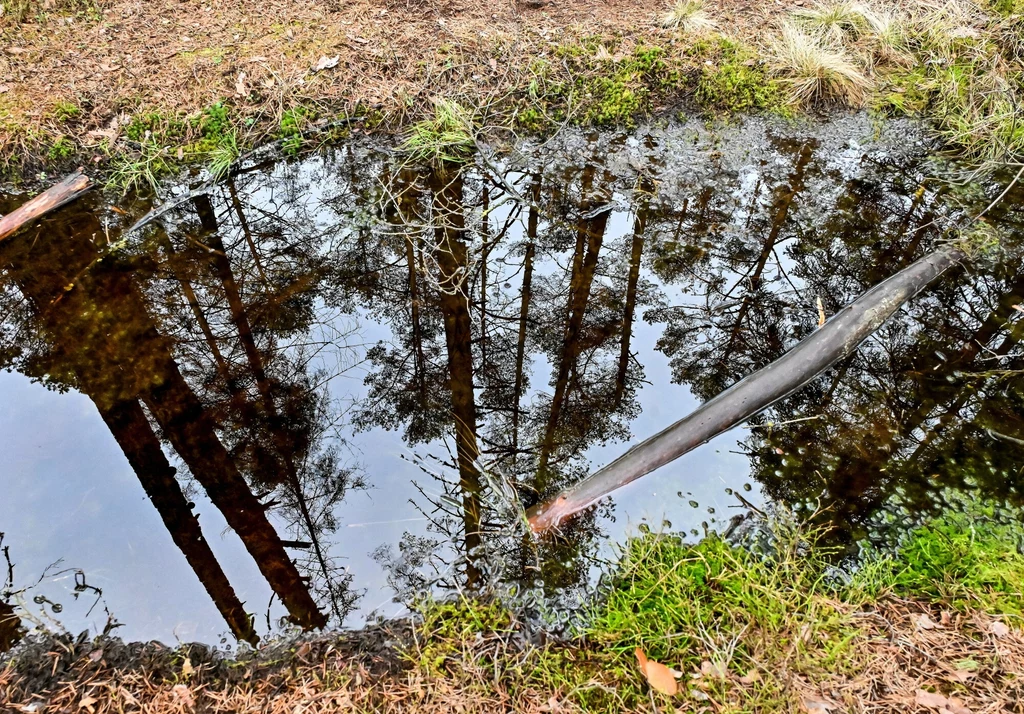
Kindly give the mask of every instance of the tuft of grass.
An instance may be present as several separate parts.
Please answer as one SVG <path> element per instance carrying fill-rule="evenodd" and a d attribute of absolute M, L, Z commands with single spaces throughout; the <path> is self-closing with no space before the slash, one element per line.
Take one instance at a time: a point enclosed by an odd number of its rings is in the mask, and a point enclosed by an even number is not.
<path fill-rule="evenodd" d="M 53 119 L 60 123 L 68 122 L 80 116 L 82 112 L 80 108 L 72 102 L 64 100 L 59 100 L 54 106 L 51 112 Z"/>
<path fill-rule="evenodd" d="M 241 154 L 237 135 L 235 131 L 229 130 L 222 134 L 217 144 L 209 153 L 208 169 L 214 179 L 219 179 L 226 175 L 234 162 L 238 159 Z"/>
<path fill-rule="evenodd" d="M 300 105 L 284 111 L 279 123 L 279 138 L 283 139 L 282 144 L 282 151 L 287 155 L 295 156 L 302 148 L 304 143 L 303 131 L 315 118 L 315 113 L 310 109 Z"/>
<path fill-rule="evenodd" d="M 76 148 L 73 142 L 67 137 L 62 135 L 55 140 L 47 152 L 47 158 L 51 161 L 57 162 L 70 158 L 75 153 Z"/>
<path fill-rule="evenodd" d="M 400 148 L 414 161 L 432 165 L 439 165 L 445 163 L 460 163 L 466 161 L 475 149 L 475 129 L 471 113 L 457 102 L 437 97 L 434 101 L 434 111 L 432 117 L 414 124 Z"/>
<path fill-rule="evenodd" d="M 909 23 L 906 19 L 889 10 L 867 10 L 864 15 L 869 27 L 862 35 L 862 44 L 866 50 L 870 65 L 878 63 L 907 66 L 912 65 L 914 61 Z"/>
<path fill-rule="evenodd" d="M 803 29 L 833 43 L 840 43 L 846 40 L 859 38 L 871 26 L 867 15 L 871 12 L 864 6 L 858 3 L 839 1 L 818 4 L 812 7 L 795 9 L 791 14 L 793 21 Z"/>
<path fill-rule="evenodd" d="M 661 23 L 664 28 L 677 29 L 688 34 L 702 34 L 710 31 L 715 28 L 715 23 L 706 10 L 703 0 L 678 0 L 675 4 L 663 17 Z"/>
<path fill-rule="evenodd" d="M 780 37 L 771 44 L 769 62 L 773 72 L 789 85 L 792 98 L 796 104 L 812 103 L 827 100 L 839 101 L 852 106 L 861 106 L 873 83 L 848 54 L 816 36 L 806 33 L 791 23 L 784 23 Z"/>
<path fill-rule="evenodd" d="M 107 181 L 107 186 L 126 195 L 130 190 L 147 189 L 156 191 L 161 177 L 173 172 L 174 164 L 168 148 L 163 146 L 152 137 L 146 137 L 140 144 L 138 149 L 130 154 L 118 154 L 111 161 L 110 172 Z"/>

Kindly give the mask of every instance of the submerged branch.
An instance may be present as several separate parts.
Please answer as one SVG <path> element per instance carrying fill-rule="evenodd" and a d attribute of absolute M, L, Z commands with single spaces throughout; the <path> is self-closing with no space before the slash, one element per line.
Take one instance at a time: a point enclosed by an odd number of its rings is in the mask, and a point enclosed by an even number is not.
<path fill-rule="evenodd" d="M 90 178 L 79 170 L 67 176 L 64 180 L 41 193 L 7 215 L 0 217 L 0 241 L 2 241 L 26 225 L 48 213 L 76 199 L 91 188 Z"/>
<path fill-rule="evenodd" d="M 733 385 L 678 422 L 632 448 L 613 462 L 553 498 L 534 507 L 527 514 L 533 532 L 542 532 L 558 525 L 565 519 L 589 507 L 611 492 L 655 470 L 751 417 L 805 385 L 833 364 L 854 352 L 863 340 L 872 334 L 908 300 L 926 287 L 951 266 L 967 256 L 960 247 L 951 244 L 928 255 L 877 285 L 841 310 L 830 320 L 777 360 Z"/>

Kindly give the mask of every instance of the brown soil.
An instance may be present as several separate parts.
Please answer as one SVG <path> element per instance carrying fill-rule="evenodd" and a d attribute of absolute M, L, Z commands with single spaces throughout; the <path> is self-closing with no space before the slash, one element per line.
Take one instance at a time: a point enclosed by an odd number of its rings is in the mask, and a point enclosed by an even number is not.
<path fill-rule="evenodd" d="M 536 56 L 552 56 L 552 47 L 582 37 L 600 36 L 629 45 L 644 36 L 668 43 L 673 34 L 657 26 L 667 0 L 629 0 L 502 3 L 414 0 L 329 0 L 311 3 L 292 0 L 249 0 L 197 2 L 186 0 L 100 0 L 99 8 L 80 9 L 94 0 L 5 0 L 5 4 L 28 1 L 41 11 L 18 23 L 9 12 L 0 16 L 0 144 L 8 158 L 17 146 L 29 152 L 63 134 L 85 148 L 117 136 L 117 129 L 130 115 L 150 110 L 177 116 L 193 114 L 217 101 L 228 99 L 241 114 L 278 117 L 289 105 L 321 103 L 335 112 L 362 102 L 394 114 L 424 106 L 436 94 L 477 97 L 476 107 L 509 91 L 512 73 L 519 72 Z M 725 0 L 708 8 L 723 32 L 756 40 L 764 26 L 799 0 L 775 0 L 770 4 Z M 69 119 L 56 109 L 62 102 L 76 105 L 83 113 Z M 311 70 L 322 58 L 337 59 L 337 65 L 317 72 Z"/>
<path fill-rule="evenodd" d="M 613 696 L 623 684 L 621 670 L 604 670 L 588 659 L 585 648 L 572 655 L 590 675 L 589 683 L 568 693 L 556 685 L 557 677 L 536 675 L 557 645 L 536 649 L 517 633 L 483 634 L 468 642 L 449 643 L 447 658 L 432 673 L 410 663 L 420 657 L 410 632 L 378 629 L 346 638 L 272 647 L 247 660 L 229 663 L 200 646 L 173 651 L 158 645 L 123 645 L 118 642 L 34 645 L 0 673 L 0 708 L 5 702 L 11 711 L 105 714 L 116 712 L 262 712 L 280 714 L 347 711 L 492 713 L 497 712 L 578 712 L 581 691 L 596 688 Z M 825 671 L 796 671 L 793 647 L 811 646 L 798 637 L 772 661 L 744 674 L 704 666 L 700 672 L 684 673 L 682 692 L 670 701 L 657 694 L 636 709 L 623 705 L 617 711 L 708 712 L 759 711 L 870 714 L 968 714 L 1021 712 L 1024 699 L 1024 635 L 981 612 L 948 612 L 919 602 L 888 600 L 869 612 L 845 612 L 858 629 L 852 652 Z M 395 656 L 394 642 L 404 642 L 408 658 Z"/>

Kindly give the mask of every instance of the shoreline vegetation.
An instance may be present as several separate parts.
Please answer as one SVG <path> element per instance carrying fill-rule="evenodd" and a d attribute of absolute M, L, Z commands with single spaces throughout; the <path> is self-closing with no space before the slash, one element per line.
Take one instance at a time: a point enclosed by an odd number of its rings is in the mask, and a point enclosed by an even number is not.
<path fill-rule="evenodd" d="M 917 0 L 909 4 L 801 1 L 757 16 L 743 6 L 682 0 L 670 7 L 654 3 L 493 8 L 466 6 L 459 9 L 363 4 L 321 11 L 314 19 L 296 10 L 292 22 L 271 23 L 260 38 L 239 13 L 246 7 L 206 6 L 201 23 L 188 23 L 172 7 L 111 0 L 2 0 L 0 82 L 0 165 L 11 180 L 88 165 L 116 190 L 150 189 L 186 166 L 203 167 L 215 178 L 249 149 L 273 142 L 284 155 L 294 155 L 359 132 L 416 133 L 416 128 L 438 123 L 445 108 L 454 108 L 471 125 L 473 136 L 501 142 L 525 135 L 550 135 L 566 125 L 630 128 L 638 121 L 688 112 L 723 118 L 744 113 L 767 113 L 791 117 L 865 108 L 879 116 L 916 116 L 926 121 L 943 147 L 981 166 L 1005 165 L 1024 154 L 1021 96 L 1024 91 L 1024 9 L 1017 0 Z M 65 45 L 76 49 L 58 60 Z M 273 13 L 294 10 L 287 2 Z M 169 51 L 155 58 L 157 46 Z"/>
<path fill-rule="evenodd" d="M 22 645 L 0 674 L 0 698 L 16 711 L 87 711 L 91 714 L 126 711 L 293 712 L 297 711 L 536 712 L 927 712 L 950 713 L 1013 711 L 1024 698 L 1024 557 L 1020 552 L 1024 530 L 1013 512 L 958 498 L 941 514 L 903 535 L 895 549 L 864 554 L 855 568 L 839 569 L 823 531 L 778 517 L 749 530 L 739 545 L 711 536 L 692 546 L 673 535 L 644 533 L 628 541 L 598 600 L 585 613 L 576 630 L 558 639 L 546 638 L 499 603 L 461 597 L 423 604 L 415 618 L 352 632 L 274 643 L 232 659 L 199 645 L 123 644 L 113 639 L 37 638 Z"/>

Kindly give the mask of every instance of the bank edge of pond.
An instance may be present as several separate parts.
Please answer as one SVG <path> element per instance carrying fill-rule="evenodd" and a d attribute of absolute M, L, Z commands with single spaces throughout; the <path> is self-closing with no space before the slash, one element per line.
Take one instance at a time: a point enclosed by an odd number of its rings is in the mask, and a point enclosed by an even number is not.
<path fill-rule="evenodd" d="M 945 146 L 978 162 L 1005 162 L 1024 154 L 1024 128 L 1016 119 L 1024 90 L 1024 8 L 1018 0 L 986 0 L 983 5 L 955 0 L 939 5 L 869 8 L 840 1 L 814 10 L 799 8 L 780 18 L 776 33 L 758 46 L 706 27 L 710 12 L 700 2 L 679 4 L 674 33 L 638 31 L 586 37 L 565 28 L 558 42 L 528 32 L 512 46 L 467 44 L 423 60 L 421 71 L 436 79 L 429 85 L 433 96 L 420 96 L 395 105 L 374 104 L 356 96 L 343 101 L 321 98 L 309 91 L 262 102 L 232 96 L 188 112 L 151 105 L 113 118 L 102 128 L 74 102 L 60 102 L 34 123 L 12 111 L 0 125 L 0 160 L 13 180 L 41 172 L 59 173 L 80 164 L 92 164 L 116 190 L 149 189 L 185 167 L 204 167 L 216 176 L 248 149 L 271 142 L 285 155 L 295 155 L 360 132 L 400 133 L 437 114 L 437 100 L 465 111 L 477 133 L 497 140 L 525 133 L 549 135 L 567 124 L 630 129 L 638 119 L 664 116 L 683 109 L 721 118 L 743 113 L 812 114 L 865 105 L 881 116 L 925 117 Z M 501 77 L 481 79 L 480 67 L 502 67 Z"/>
<path fill-rule="evenodd" d="M 599 603 L 588 613 L 586 627 L 573 639 L 548 641 L 499 604 L 464 598 L 424 604 L 416 621 L 388 623 L 357 632 L 269 644 L 263 649 L 231 660 L 203 646 L 125 645 L 113 639 L 81 640 L 40 639 L 21 647 L 0 673 L 0 699 L 23 711 L 174 711 L 315 711 L 606 712 L 693 711 L 886 711 L 929 710 L 959 714 L 984 708 L 1011 711 L 1024 697 L 1024 555 L 1024 528 L 1013 514 L 960 498 L 949 511 L 907 534 L 893 555 L 867 554 L 851 577 L 837 577 L 833 556 L 817 545 L 821 532 L 777 521 L 771 526 L 768 548 L 732 545 L 714 536 L 692 546 L 671 535 L 645 534 L 631 540 Z M 679 693 L 672 697 L 651 690 L 638 669 L 634 648 L 680 672 Z"/>

